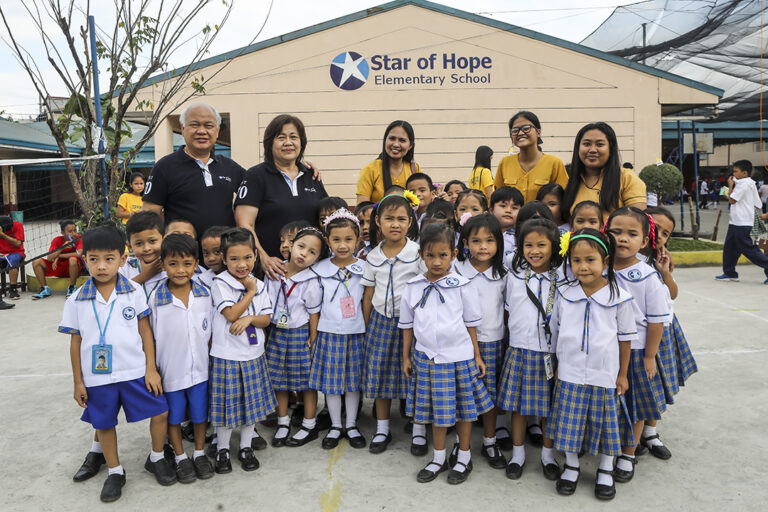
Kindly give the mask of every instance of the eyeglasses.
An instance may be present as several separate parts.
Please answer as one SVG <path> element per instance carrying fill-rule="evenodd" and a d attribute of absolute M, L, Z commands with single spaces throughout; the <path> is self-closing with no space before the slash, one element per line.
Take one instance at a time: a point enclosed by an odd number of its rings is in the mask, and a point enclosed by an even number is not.
<path fill-rule="evenodd" d="M 522 131 L 525 135 L 529 133 L 533 127 L 533 125 L 529 124 L 525 124 L 525 125 L 518 127 L 514 127 L 510 129 L 510 133 L 513 137 Z"/>

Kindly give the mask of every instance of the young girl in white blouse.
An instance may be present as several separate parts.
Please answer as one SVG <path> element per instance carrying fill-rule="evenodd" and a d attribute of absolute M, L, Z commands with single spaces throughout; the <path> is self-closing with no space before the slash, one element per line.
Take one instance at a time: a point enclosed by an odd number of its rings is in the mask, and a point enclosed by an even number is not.
<path fill-rule="evenodd" d="M 546 420 L 550 411 L 550 399 L 554 381 L 556 342 L 552 336 L 549 324 L 554 306 L 557 286 L 562 283 L 563 277 L 559 268 L 562 263 L 562 258 L 559 253 L 559 231 L 557 225 L 548 218 L 532 218 L 520 224 L 519 233 L 519 243 L 512 262 L 512 268 L 506 279 L 506 299 L 505 306 L 508 312 L 509 345 L 501 373 L 497 403 L 501 409 L 512 411 L 512 428 L 513 454 L 506 467 L 506 476 L 511 479 L 521 478 L 526 457 L 524 444 L 527 424 L 526 417 L 540 418 L 542 429 L 546 434 Z M 560 469 L 555 459 L 552 440 L 544 435 L 541 457 L 541 464 L 545 478 L 555 480 L 559 477 Z"/>
<path fill-rule="evenodd" d="M 454 246 L 454 231 L 442 224 L 433 224 L 425 227 L 420 236 L 420 254 L 427 268 L 426 273 L 412 278 L 403 293 L 399 326 L 403 329 L 403 372 L 414 379 L 412 390 L 407 399 L 407 414 L 412 415 L 415 424 L 432 424 L 434 452 L 432 461 L 417 474 L 417 482 L 429 482 L 448 469 L 445 451 L 447 428 L 456 424 L 460 444 L 456 462 L 449 472 L 448 483 L 459 484 L 466 481 L 472 469 L 470 442 L 472 422 L 494 407 L 481 378 L 485 376 L 486 370 L 477 341 L 476 327 L 482 322 L 478 293 L 469 285 L 469 280 L 450 271 L 457 251 Z M 415 347 L 412 364 L 409 355 L 415 339 Z"/>
<path fill-rule="evenodd" d="M 211 292 L 214 306 L 218 314 L 214 314 L 210 357 L 211 363 L 209 379 L 210 399 L 210 424 L 216 428 L 218 450 L 216 456 L 215 469 L 216 473 L 230 473 L 231 469 L 229 453 L 230 439 L 234 428 L 240 427 L 240 449 L 238 458 L 244 471 L 258 470 L 259 462 L 254 455 L 251 443 L 257 422 L 264 420 L 277 407 L 275 396 L 269 379 L 268 368 L 264 356 L 265 338 L 263 328 L 269 325 L 272 312 L 270 300 L 263 283 L 251 274 L 256 261 L 255 245 L 252 233 L 242 228 L 234 228 L 221 235 L 221 248 L 227 270 L 214 278 Z"/>
<path fill-rule="evenodd" d="M 615 267 L 619 285 L 634 297 L 632 303 L 635 314 L 637 337 L 632 343 L 628 375 L 629 387 L 627 404 L 633 427 L 634 441 L 622 447 L 623 454 L 617 458 L 614 478 L 619 482 L 629 482 L 634 475 L 635 453 L 646 420 L 660 420 L 666 406 L 663 383 L 663 368 L 657 364 L 657 356 L 663 333 L 664 325 L 672 321 L 667 291 L 659 273 L 644 261 L 637 260 L 639 251 L 649 246 L 652 260 L 655 256 L 655 225 L 650 217 L 643 211 L 631 206 L 615 210 L 606 221 L 606 230 L 615 238 L 617 246 L 615 261 Z"/>
<path fill-rule="evenodd" d="M 476 330 L 481 357 L 486 366 L 486 370 L 483 382 L 493 402 L 497 403 L 497 386 L 506 348 L 504 337 L 504 301 L 506 285 L 505 276 L 507 272 L 503 264 L 503 240 L 500 222 L 491 213 L 483 213 L 470 217 L 469 213 L 460 219 L 461 230 L 457 258 L 453 265 L 454 272 L 470 281 L 468 287 L 476 291 L 479 297 L 482 319 Z M 490 466 L 496 469 L 503 469 L 507 462 L 496 440 L 497 409 L 493 408 L 482 417 L 484 431 L 482 456 L 486 458 Z M 454 462 L 460 443 L 456 442 L 449 458 L 450 462 Z"/>
<path fill-rule="evenodd" d="M 345 208 L 341 208 L 325 219 L 325 230 L 329 246 L 333 256 L 317 263 L 311 268 L 319 277 L 322 290 L 322 307 L 307 310 L 310 314 L 320 312 L 317 338 L 312 345 L 312 360 L 309 382 L 310 388 L 324 393 L 332 424 L 321 445 L 325 449 L 333 449 L 338 445 L 342 437 L 346 437 L 353 448 L 363 448 L 367 444 L 356 424 L 361 389 L 365 328 L 361 307 L 363 294 L 362 276 L 365 263 L 355 257 L 359 234 L 359 220 Z M 346 405 L 346 428 L 342 428 L 342 395 Z"/>
<path fill-rule="evenodd" d="M 309 267 L 325 255 L 326 250 L 324 234 L 316 228 L 307 226 L 298 230 L 291 242 L 289 259 L 285 264 L 285 276 L 266 280 L 266 288 L 273 306 L 272 323 L 266 347 L 266 355 L 270 373 L 270 380 L 276 395 L 278 406 L 277 428 L 271 444 L 275 447 L 286 446 L 301 446 L 317 437 L 316 421 L 317 391 L 309 388 L 309 376 L 311 364 L 310 347 L 317 335 L 320 312 L 310 314 L 309 310 L 317 311 L 322 301 L 322 293 L 318 277 Z M 300 430 L 290 437 L 289 395 L 291 391 L 303 394 L 304 416 Z"/>
<path fill-rule="evenodd" d="M 565 233 L 560 240 L 561 254 L 568 259 L 577 281 L 568 285 L 558 286 L 550 325 L 556 349 L 558 368 L 547 434 L 554 442 L 554 448 L 565 452 L 566 462 L 555 487 L 559 494 L 570 495 L 575 492 L 580 474 L 579 452 L 600 455 L 594 492 L 597 499 L 608 500 L 615 498 L 615 487 L 612 474 L 614 456 L 621 455 L 621 447 L 629 438 L 623 424 L 628 422 L 622 396 L 627 390 L 627 373 L 631 341 L 637 337 L 631 296 L 617 286 L 613 266 L 615 243 L 612 236 L 585 227 L 573 233 Z"/>
<path fill-rule="evenodd" d="M 385 197 L 374 206 L 371 218 L 370 238 L 373 248 L 367 256 L 362 283 L 365 288 L 362 308 L 367 330 L 365 345 L 366 351 L 363 382 L 366 396 L 374 399 L 377 424 L 376 432 L 369 446 L 370 453 L 383 453 L 392 439 L 390 431 L 390 412 L 392 399 L 405 399 L 411 383 L 402 372 L 402 332 L 398 327 L 401 296 L 407 282 L 422 271 L 418 244 L 409 239 L 409 234 L 415 237 L 416 227 L 412 220 L 413 195 L 410 200 L 402 195 L 394 194 Z M 415 455 L 425 455 L 427 450 L 425 426 L 418 425 L 413 429 L 411 451 Z"/>

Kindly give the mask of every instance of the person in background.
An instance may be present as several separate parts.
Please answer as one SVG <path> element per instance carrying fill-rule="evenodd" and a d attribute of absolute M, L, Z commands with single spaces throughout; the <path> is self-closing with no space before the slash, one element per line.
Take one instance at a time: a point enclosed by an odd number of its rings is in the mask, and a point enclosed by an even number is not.
<path fill-rule="evenodd" d="M 479 190 L 485 194 L 488 202 L 490 202 L 490 197 L 494 190 L 494 184 L 492 174 L 490 168 L 493 151 L 489 146 L 479 146 L 476 150 L 474 167 L 468 180 L 469 188 Z"/>
<path fill-rule="evenodd" d="M 142 195 L 144 191 L 145 185 L 144 175 L 140 172 L 134 172 L 130 174 L 129 184 L 130 192 L 122 193 L 118 200 L 118 204 L 116 216 L 121 219 L 123 224 L 134 214 L 142 209 L 143 205 Z"/>
<path fill-rule="evenodd" d="M 52 295 L 52 291 L 47 285 L 46 277 L 69 278 L 69 285 L 67 291 L 67 298 L 76 291 L 76 282 L 83 268 L 82 251 L 82 242 L 77 232 L 77 227 L 74 221 L 70 219 L 60 221 L 61 234 L 53 239 L 49 248 L 50 253 L 47 257 L 35 260 L 32 264 L 35 275 L 41 287 L 40 291 L 32 296 L 33 300 L 45 298 Z M 71 242 L 76 242 L 64 248 L 61 247 Z"/>
<path fill-rule="evenodd" d="M 17 289 L 17 284 L 19 271 L 18 268 L 23 262 L 25 258 L 25 253 L 23 243 L 25 238 L 23 224 L 13 220 L 7 216 L 0 216 L 0 272 L 7 272 L 9 276 L 10 287 L 7 297 L 13 300 L 18 300 L 20 296 Z"/>
<path fill-rule="evenodd" d="M 440 192 L 441 188 L 438 184 L 435 184 L 438 190 L 437 197 L 455 203 L 459 193 L 463 191 L 469 189 L 462 181 L 453 179 L 446 183 L 442 188 L 442 192 Z"/>
<path fill-rule="evenodd" d="M 700 183 L 699 202 L 699 209 L 707 209 L 708 200 L 709 196 L 709 182 L 708 178 L 702 178 Z"/>

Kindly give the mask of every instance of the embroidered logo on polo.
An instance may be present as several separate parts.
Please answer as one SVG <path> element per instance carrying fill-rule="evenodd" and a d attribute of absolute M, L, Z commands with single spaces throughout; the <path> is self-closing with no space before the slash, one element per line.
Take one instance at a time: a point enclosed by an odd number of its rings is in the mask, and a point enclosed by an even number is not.
<path fill-rule="evenodd" d="M 208 321 L 207 318 L 204 318 L 202 323 L 202 327 L 204 331 L 207 330 L 208 325 Z"/>
<path fill-rule="evenodd" d="M 640 270 L 636 269 L 633 269 L 628 272 L 628 278 L 634 281 L 635 281 L 639 280 L 642 276 L 642 274 Z"/>
<path fill-rule="evenodd" d="M 334 84 L 342 90 L 356 90 L 363 86 L 366 82 L 370 72 L 370 68 L 366 59 L 356 52 L 343 52 L 335 57 L 332 61 L 330 67 L 330 76 Z"/>
<path fill-rule="evenodd" d="M 125 320 L 131 320 L 136 316 L 136 312 L 134 308 L 129 306 L 122 309 L 122 315 Z"/>
<path fill-rule="evenodd" d="M 350 268 L 351 270 L 357 273 L 361 272 L 363 270 L 361 266 L 357 264 L 354 264 L 350 266 Z"/>
<path fill-rule="evenodd" d="M 460 282 L 459 279 L 452 277 L 446 279 L 445 284 L 450 287 L 454 287 L 458 286 Z"/>

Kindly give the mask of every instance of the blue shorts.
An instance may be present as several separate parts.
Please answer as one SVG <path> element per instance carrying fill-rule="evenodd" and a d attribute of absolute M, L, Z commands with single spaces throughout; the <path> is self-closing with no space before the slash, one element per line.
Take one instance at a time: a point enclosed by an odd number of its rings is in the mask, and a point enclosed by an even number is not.
<path fill-rule="evenodd" d="M 189 418 L 192 423 L 203 423 L 207 421 L 208 417 L 208 381 L 204 381 L 188 388 L 176 391 L 163 393 L 167 402 L 169 414 L 168 417 L 168 424 L 173 425 L 179 425 L 184 421 L 186 414 L 187 406 L 189 409 Z"/>
<path fill-rule="evenodd" d="M 168 404 L 163 396 L 155 397 L 153 393 L 147 390 L 144 377 L 138 379 L 92 387 L 86 387 L 88 397 L 87 406 L 80 420 L 90 423 L 96 430 L 106 430 L 115 427 L 118 422 L 118 412 L 122 406 L 127 422 L 136 422 L 162 414 L 168 411 Z"/>
<path fill-rule="evenodd" d="M 25 258 L 19 253 L 11 253 L 1 257 L 0 258 L 6 260 L 8 268 L 17 267 Z"/>

